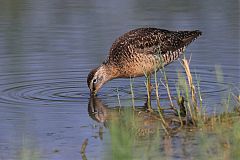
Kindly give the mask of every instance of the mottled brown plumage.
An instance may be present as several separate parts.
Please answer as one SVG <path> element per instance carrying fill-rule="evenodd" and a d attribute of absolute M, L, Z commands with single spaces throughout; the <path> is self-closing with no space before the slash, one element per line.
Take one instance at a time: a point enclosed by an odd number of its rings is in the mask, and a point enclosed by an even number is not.
<path fill-rule="evenodd" d="M 201 32 L 197 30 L 193 31 L 170 31 L 162 29 L 152 28 L 139 28 L 128 32 L 117 38 L 110 49 L 108 58 L 97 68 L 91 71 L 88 76 L 87 82 L 91 92 L 95 94 L 101 87 L 105 83 L 110 80 L 116 78 L 125 78 L 142 76 L 146 74 L 150 75 L 154 71 L 159 69 L 163 66 L 167 65 L 179 58 L 179 57 L 184 51 L 187 45 L 189 44 L 199 36 L 201 35 Z"/>

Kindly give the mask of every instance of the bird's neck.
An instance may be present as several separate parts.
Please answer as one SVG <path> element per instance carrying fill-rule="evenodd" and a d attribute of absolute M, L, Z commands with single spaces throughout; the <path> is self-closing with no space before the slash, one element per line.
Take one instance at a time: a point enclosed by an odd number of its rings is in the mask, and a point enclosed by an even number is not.
<path fill-rule="evenodd" d="M 117 67 L 114 66 L 110 64 L 102 64 L 99 68 L 107 81 L 108 81 L 115 78 L 119 77 L 119 72 L 117 68 Z"/>

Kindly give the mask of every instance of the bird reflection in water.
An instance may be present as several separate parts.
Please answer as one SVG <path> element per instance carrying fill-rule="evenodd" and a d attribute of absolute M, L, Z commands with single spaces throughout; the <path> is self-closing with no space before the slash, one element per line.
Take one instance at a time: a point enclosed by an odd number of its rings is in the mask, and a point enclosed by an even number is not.
<path fill-rule="evenodd" d="M 129 121 L 125 129 L 132 128 L 132 127 L 133 122 L 135 127 L 137 126 L 136 131 L 136 135 L 140 136 L 144 136 L 151 135 L 155 133 L 159 130 L 164 132 L 163 128 L 162 127 L 162 123 L 158 112 L 147 112 L 146 110 L 146 106 L 135 106 L 136 109 L 134 110 L 130 107 L 109 107 L 99 98 L 95 96 L 91 96 L 89 99 L 88 110 L 89 116 L 94 120 L 100 123 L 103 123 L 105 127 L 109 127 L 110 122 L 116 120 L 119 122 L 121 122 L 123 118 L 125 124 L 128 119 Z M 176 121 L 175 121 L 173 120 L 177 118 L 175 115 L 169 115 L 165 117 L 165 120 L 168 124 L 170 126 L 178 126 L 179 124 L 176 125 Z M 126 114 L 133 116 L 134 117 L 127 117 L 126 119 Z M 174 129 L 172 127 L 168 128 L 170 129 Z M 131 112 L 131 114 L 127 113 Z M 173 125 L 173 121 L 174 121 L 174 125 Z M 130 120 L 135 120 L 133 121 Z"/>
<path fill-rule="evenodd" d="M 94 120 L 98 122 L 103 123 L 107 121 L 108 117 L 108 109 L 107 107 L 99 98 L 91 96 L 89 99 L 88 108 L 88 112 L 90 117 Z"/>

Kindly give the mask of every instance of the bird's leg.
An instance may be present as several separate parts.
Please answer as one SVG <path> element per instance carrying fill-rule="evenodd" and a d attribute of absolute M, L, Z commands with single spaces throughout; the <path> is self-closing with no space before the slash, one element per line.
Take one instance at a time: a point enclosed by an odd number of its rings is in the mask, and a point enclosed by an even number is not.
<path fill-rule="evenodd" d="M 147 74 L 146 79 L 147 77 L 147 85 L 146 83 L 147 91 L 147 107 L 148 111 L 153 111 L 151 105 L 151 92 L 152 88 L 151 83 L 151 74 Z"/>

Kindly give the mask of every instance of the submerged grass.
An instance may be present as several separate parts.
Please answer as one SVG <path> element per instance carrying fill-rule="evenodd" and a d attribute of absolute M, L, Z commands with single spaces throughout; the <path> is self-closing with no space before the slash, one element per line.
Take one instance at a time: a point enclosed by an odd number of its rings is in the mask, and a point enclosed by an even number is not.
<path fill-rule="evenodd" d="M 111 139 L 111 145 L 108 150 L 111 151 L 111 154 L 106 156 L 104 159 L 116 159 L 121 160 L 130 159 L 128 160 L 135 159 L 141 159 L 144 157 L 149 157 L 150 150 L 151 150 L 155 147 L 157 147 L 155 142 L 158 142 L 160 133 L 159 131 L 164 128 L 160 128 L 160 122 L 156 115 L 150 112 L 145 112 L 141 110 L 134 110 L 130 107 L 126 108 L 122 108 L 121 112 L 118 112 L 119 116 L 112 119 L 109 126 L 110 133 Z M 141 145 L 141 141 L 148 142 L 147 145 Z"/>
<path fill-rule="evenodd" d="M 117 159 L 121 160 L 130 159 L 160 159 L 173 159 L 177 156 L 181 159 L 224 159 L 238 159 L 240 155 L 239 148 L 240 150 L 240 119 L 239 115 L 230 115 L 212 117 L 208 119 L 209 123 L 206 123 L 204 126 L 190 129 L 188 128 L 180 130 L 174 134 L 167 134 L 164 132 L 162 127 L 156 126 L 154 134 L 147 134 L 142 127 L 143 125 L 136 116 L 133 118 L 132 110 L 127 110 L 122 111 L 123 116 L 116 120 L 116 119 L 112 121 L 110 126 L 111 144 L 110 148 L 111 152 L 110 156 L 108 155 L 106 159 Z M 184 156 L 182 150 L 189 154 Z M 185 131 L 189 132 L 184 136 Z M 147 131 L 153 133 L 153 132 Z"/>
<path fill-rule="evenodd" d="M 239 147 L 240 141 L 240 119 L 239 114 L 233 113 L 227 113 L 229 114 L 222 115 L 216 116 L 218 117 L 213 117 L 209 119 L 210 123 L 207 125 L 203 126 L 202 130 L 203 130 L 201 135 L 199 139 L 200 139 L 199 147 L 202 154 L 200 155 L 200 159 L 206 159 L 207 156 L 210 159 L 238 159 L 240 156 L 240 151 L 239 153 L 240 145 Z"/>
<path fill-rule="evenodd" d="M 35 146 L 36 142 L 34 142 L 30 139 L 25 137 L 23 137 L 23 141 L 22 148 L 21 147 L 18 153 L 20 154 L 17 154 L 17 159 L 22 160 L 39 160 L 41 156 L 41 155 L 37 147 Z"/>
<path fill-rule="evenodd" d="M 127 110 L 123 110 L 121 114 L 123 115 L 118 119 L 113 119 L 110 124 L 111 145 L 111 147 L 112 153 L 110 158 L 108 159 L 132 159 L 132 153 L 134 137 L 134 130 L 135 132 L 134 124 L 132 127 L 131 124 L 132 124 L 135 122 L 134 117 L 132 113 L 133 111 L 129 109 Z"/>

